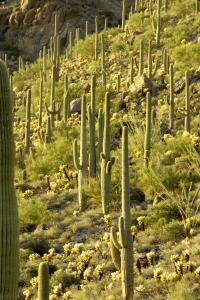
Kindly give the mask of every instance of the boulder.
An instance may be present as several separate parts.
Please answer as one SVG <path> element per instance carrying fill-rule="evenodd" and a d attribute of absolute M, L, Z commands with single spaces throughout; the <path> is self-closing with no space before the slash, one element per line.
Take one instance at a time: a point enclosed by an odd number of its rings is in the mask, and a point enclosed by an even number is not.
<path fill-rule="evenodd" d="M 145 201 L 145 194 L 140 188 L 134 187 L 132 188 L 130 188 L 130 204 L 132 208 L 135 205 L 143 204 Z"/>
<path fill-rule="evenodd" d="M 71 101 L 70 106 L 70 113 L 72 114 L 77 113 L 81 113 L 81 101 L 82 99 L 80 98 L 76 98 L 78 99 L 73 99 L 75 100 Z"/>
<path fill-rule="evenodd" d="M 133 81 L 133 83 L 129 88 L 130 91 L 134 93 L 137 92 L 141 92 L 146 89 L 150 90 L 148 91 L 153 91 L 153 84 L 151 80 L 144 74 L 141 76 L 136 76 Z"/>

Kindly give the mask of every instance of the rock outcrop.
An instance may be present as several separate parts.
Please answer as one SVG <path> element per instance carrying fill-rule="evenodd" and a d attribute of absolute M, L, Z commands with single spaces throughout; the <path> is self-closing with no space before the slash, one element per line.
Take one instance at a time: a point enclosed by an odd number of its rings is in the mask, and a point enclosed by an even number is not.
<path fill-rule="evenodd" d="M 99 17 L 100 27 L 103 27 L 105 17 L 107 17 L 110 26 L 114 26 L 120 23 L 121 15 L 121 0 L 83 0 L 85 1 L 77 0 L 21 0 L 20 4 L 19 4 L 12 9 L 8 8 L 0 9 L 0 44 L 0 49 L 14 49 L 23 56 L 33 60 L 37 57 L 39 51 L 44 45 L 48 44 L 54 28 L 53 23 L 55 13 L 57 13 L 59 18 L 59 31 L 61 38 L 61 46 L 66 45 L 69 31 L 75 31 L 75 28 L 79 27 L 83 33 L 85 26 L 85 21 L 88 19 L 90 32 L 94 31 L 94 18 L 97 14 Z"/>

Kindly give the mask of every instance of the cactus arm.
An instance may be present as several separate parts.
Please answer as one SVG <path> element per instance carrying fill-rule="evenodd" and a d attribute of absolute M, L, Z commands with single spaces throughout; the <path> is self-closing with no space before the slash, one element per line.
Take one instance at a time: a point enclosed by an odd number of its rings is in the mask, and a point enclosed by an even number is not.
<path fill-rule="evenodd" d="M 125 234 L 124 219 L 122 216 L 119 218 L 119 226 L 118 224 L 119 228 L 119 234 L 120 244 L 121 244 L 124 249 L 125 247 L 126 249 L 127 245 Z"/>
<path fill-rule="evenodd" d="M 155 63 L 155 67 L 153 72 L 152 73 L 152 78 L 154 78 L 158 70 L 159 64 L 158 65 L 158 60 L 156 59 Z"/>
<path fill-rule="evenodd" d="M 73 147 L 73 159 L 75 167 L 77 170 L 81 170 L 81 166 L 79 162 L 78 151 L 78 149 L 77 140 L 74 140 Z"/>
<path fill-rule="evenodd" d="M 38 271 L 38 300 L 49 300 L 49 268 L 47 263 L 43 262 L 41 263 L 40 263 Z"/>
<path fill-rule="evenodd" d="M 116 231 L 114 227 L 111 227 L 110 238 L 114 245 L 118 250 L 122 249 L 122 247 L 118 241 L 117 236 L 117 235 Z"/>
<path fill-rule="evenodd" d="M 118 271 L 121 271 L 121 257 L 120 253 L 121 251 L 117 248 L 115 246 L 112 240 L 110 242 L 110 248 L 112 260 L 115 267 Z"/>

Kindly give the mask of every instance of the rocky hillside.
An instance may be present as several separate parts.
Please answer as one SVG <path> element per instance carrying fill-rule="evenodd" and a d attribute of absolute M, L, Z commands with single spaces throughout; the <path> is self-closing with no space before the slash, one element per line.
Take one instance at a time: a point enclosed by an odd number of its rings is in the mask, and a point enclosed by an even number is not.
<path fill-rule="evenodd" d="M 10 1 L 6 2 L 5 8 L 0 8 L 0 52 L 6 52 L 15 56 L 20 54 L 26 58 L 32 60 L 36 58 L 40 50 L 44 45 L 48 44 L 53 32 L 53 22 L 55 13 L 57 13 L 59 20 L 59 30 L 61 38 L 61 42 L 62 46 L 66 45 L 70 30 L 74 33 L 75 28 L 81 28 L 82 34 L 85 27 L 85 21 L 89 21 L 89 32 L 94 31 L 94 16 L 99 16 L 101 27 L 103 26 L 105 18 L 108 18 L 108 22 L 110 26 L 116 26 L 121 20 L 121 0 L 102 0 L 98 1 L 94 0 L 87 0 L 83 1 L 77 0 L 68 1 L 64 0 L 50 0 L 46 1 L 42 0 L 22 0 L 20 4 L 19 1 Z"/>

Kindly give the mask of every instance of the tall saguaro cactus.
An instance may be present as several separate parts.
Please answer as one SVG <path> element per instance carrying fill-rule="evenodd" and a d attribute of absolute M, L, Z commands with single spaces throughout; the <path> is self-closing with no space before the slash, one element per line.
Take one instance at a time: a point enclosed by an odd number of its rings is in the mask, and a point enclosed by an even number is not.
<path fill-rule="evenodd" d="M 74 164 L 76 168 L 78 171 L 78 191 L 79 207 L 80 211 L 84 210 L 86 206 L 85 200 L 83 196 L 82 189 L 82 185 L 87 174 L 87 132 L 86 111 L 86 97 L 84 96 L 82 97 L 81 114 L 81 124 L 80 145 L 80 156 L 78 156 L 78 149 L 77 140 L 74 141 L 73 150 L 73 154 Z"/>
<path fill-rule="evenodd" d="M 27 92 L 26 107 L 26 116 L 25 133 L 25 153 L 27 153 L 28 154 L 30 150 L 30 142 L 31 144 L 30 136 L 31 114 L 31 92 L 30 88 Z"/>
<path fill-rule="evenodd" d="M 38 300 L 49 300 L 49 268 L 47 263 L 43 262 L 41 263 L 40 263 L 38 271 Z"/>
<path fill-rule="evenodd" d="M 140 50 L 139 65 L 139 76 L 142 76 L 143 75 L 144 67 L 144 43 L 142 39 L 140 42 Z"/>
<path fill-rule="evenodd" d="M 151 146 L 151 128 L 152 126 L 151 121 L 151 117 L 152 113 L 151 112 L 152 110 L 151 105 L 151 96 L 150 92 L 148 92 L 146 98 L 146 130 L 145 134 L 144 151 L 144 162 L 145 166 L 148 166 L 150 158 Z"/>
<path fill-rule="evenodd" d="M 129 175 L 129 169 L 128 146 L 128 128 L 124 125 L 122 136 L 122 215 L 119 219 L 119 235 L 120 239 L 118 243 L 116 232 L 112 226 L 111 231 L 111 238 L 112 252 L 113 258 L 115 265 L 120 266 L 120 259 L 121 261 L 121 268 L 122 288 L 123 300 L 133 300 L 133 242 L 131 232 L 130 202 Z M 119 257 L 119 250 L 121 255 Z"/>
<path fill-rule="evenodd" d="M 99 60 L 98 59 L 98 38 L 99 34 L 98 23 L 98 18 L 96 15 L 95 20 L 95 61 Z"/>
<path fill-rule="evenodd" d="M 90 106 L 88 110 L 89 124 L 90 139 L 89 164 L 89 173 L 90 177 L 95 177 L 96 173 L 96 157 L 95 138 L 95 129 L 96 111 L 96 77 L 97 76 L 93 75 L 91 81 L 91 108 Z"/>
<path fill-rule="evenodd" d="M 161 23 L 161 0 L 157 0 L 157 20 L 156 35 L 156 44 L 159 45 L 160 43 L 160 39 Z"/>
<path fill-rule="evenodd" d="M 190 132 L 190 118 L 191 120 L 190 113 L 190 102 L 189 85 L 189 75 L 188 71 L 186 71 L 185 76 L 185 109 L 186 113 L 185 118 L 185 130 L 188 132 Z"/>
<path fill-rule="evenodd" d="M 18 245 L 18 238 L 19 234 L 18 229 L 18 215 L 17 204 L 14 185 L 14 159 L 15 155 L 13 131 L 13 103 L 10 91 L 10 86 L 8 73 L 5 65 L 0 59 L 0 221 L 0 276 L 0 300 L 17 300 L 18 282 L 18 254 L 19 250 Z"/>
<path fill-rule="evenodd" d="M 126 0 L 122 0 L 122 29 L 126 28 L 125 27 L 125 23 L 126 13 Z"/>
<path fill-rule="evenodd" d="M 170 77 L 170 113 L 169 118 L 170 116 L 170 120 L 169 124 L 171 130 L 172 129 L 174 128 L 174 69 L 172 64 L 170 64 L 170 71 L 169 69 L 170 75 L 169 73 Z"/>
<path fill-rule="evenodd" d="M 102 158 L 101 167 L 101 185 L 102 205 L 102 209 L 104 214 L 107 214 L 109 209 L 110 200 L 111 194 L 111 170 L 115 160 L 113 157 L 111 160 L 110 151 L 110 98 L 108 94 L 109 93 L 106 93 L 105 98 L 105 108 L 104 125 L 103 146 L 103 151 L 101 154 L 101 160 Z"/>

